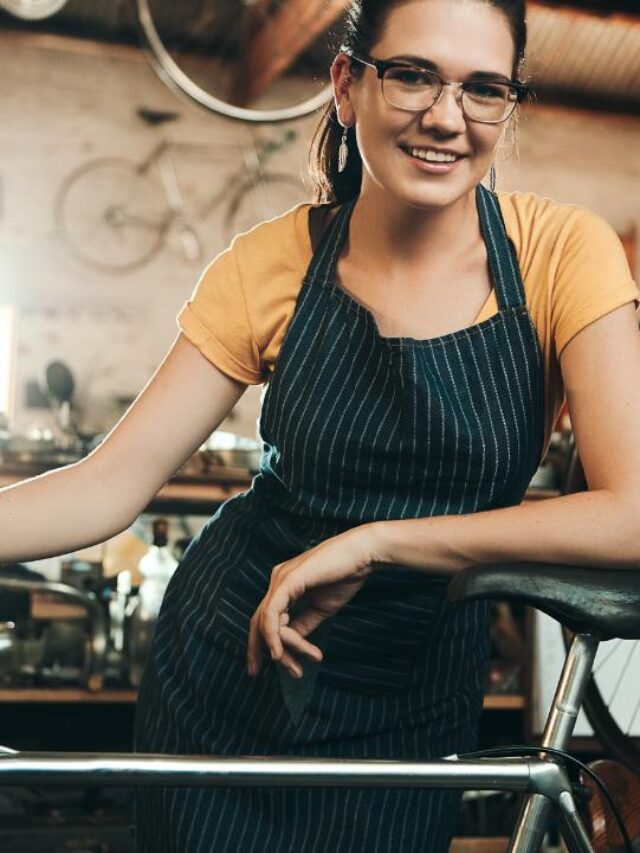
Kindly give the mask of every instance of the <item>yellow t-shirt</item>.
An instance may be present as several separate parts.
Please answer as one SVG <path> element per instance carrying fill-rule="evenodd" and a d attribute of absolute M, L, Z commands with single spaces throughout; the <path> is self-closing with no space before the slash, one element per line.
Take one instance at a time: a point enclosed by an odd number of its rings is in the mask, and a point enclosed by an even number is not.
<path fill-rule="evenodd" d="M 559 203 L 527 192 L 497 193 L 508 236 L 515 246 L 525 289 L 526 299 L 544 356 L 545 400 L 545 452 L 565 395 L 558 358 L 564 347 L 583 327 L 633 299 L 639 305 L 640 293 L 633 279 L 620 239 L 610 225 L 601 217 L 583 206 Z M 269 380 L 293 313 L 302 281 L 313 254 L 308 225 L 310 203 L 305 203 L 234 238 L 233 242 L 208 265 L 176 319 L 180 330 L 212 363 L 232 378 L 247 384 L 258 384 Z M 494 289 L 473 324 L 479 323 L 499 312 Z"/>

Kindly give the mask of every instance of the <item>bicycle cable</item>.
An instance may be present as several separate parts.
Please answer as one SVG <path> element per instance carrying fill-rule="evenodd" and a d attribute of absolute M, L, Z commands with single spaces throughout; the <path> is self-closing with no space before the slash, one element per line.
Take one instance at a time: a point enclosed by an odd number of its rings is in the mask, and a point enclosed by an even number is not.
<path fill-rule="evenodd" d="M 495 756 L 506 756 L 517 757 L 525 754 L 538 755 L 543 752 L 558 756 L 577 765 L 592 778 L 602 791 L 610 807 L 622 836 L 627 853 L 636 853 L 622 817 L 606 785 L 592 769 L 578 759 L 563 750 L 550 747 L 535 747 L 527 745 L 515 745 L 510 747 L 497 747 L 457 755 L 459 759 L 464 759 Z"/>

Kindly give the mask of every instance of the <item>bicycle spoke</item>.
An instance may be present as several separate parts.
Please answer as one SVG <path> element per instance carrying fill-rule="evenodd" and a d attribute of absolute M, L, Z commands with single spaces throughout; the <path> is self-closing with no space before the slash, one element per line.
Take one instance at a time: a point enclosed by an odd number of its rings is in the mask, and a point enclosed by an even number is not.
<path fill-rule="evenodd" d="M 609 705 L 613 705 L 614 700 L 625 674 L 630 661 L 635 651 L 636 647 L 634 643 L 629 654 L 628 655 L 624 666 L 620 673 L 614 689 L 609 701 Z"/>
<path fill-rule="evenodd" d="M 613 646 L 612 646 L 607 654 L 600 660 L 598 660 L 598 665 L 593 667 L 593 673 L 596 674 L 612 656 L 614 654 L 624 641 L 617 639 L 619 640 L 608 642 L 613 642 Z"/>
<path fill-rule="evenodd" d="M 627 734 L 631 735 L 633 731 L 633 727 L 639 712 L 640 712 L 640 697 L 639 697 L 632 714 L 631 720 L 627 730 Z"/>

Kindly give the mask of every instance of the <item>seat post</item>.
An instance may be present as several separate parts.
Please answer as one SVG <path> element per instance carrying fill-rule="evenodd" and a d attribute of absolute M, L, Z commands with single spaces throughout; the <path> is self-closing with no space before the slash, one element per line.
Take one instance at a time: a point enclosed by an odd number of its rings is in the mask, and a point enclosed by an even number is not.
<path fill-rule="evenodd" d="M 571 644 L 555 693 L 542 738 L 542 747 L 546 746 L 557 749 L 567 749 L 581 707 L 585 689 L 588 682 L 599 643 L 599 637 L 589 634 L 576 634 Z M 538 853 L 543 839 L 546 826 L 546 820 L 551 803 L 549 798 L 541 794 L 532 794 L 525 798 L 509 848 L 509 853 Z"/>

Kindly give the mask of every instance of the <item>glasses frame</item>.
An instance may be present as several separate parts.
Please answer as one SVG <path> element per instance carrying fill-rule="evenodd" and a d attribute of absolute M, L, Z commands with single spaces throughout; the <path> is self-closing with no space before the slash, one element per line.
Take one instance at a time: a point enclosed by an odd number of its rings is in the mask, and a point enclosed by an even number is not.
<path fill-rule="evenodd" d="M 529 96 L 532 90 L 529 85 L 518 80 L 484 79 L 467 83 L 458 81 L 448 81 L 437 72 L 413 63 L 397 60 L 384 60 L 369 56 L 360 56 L 350 51 L 344 51 L 351 59 L 376 70 L 384 99 L 392 107 L 411 112 L 427 112 L 439 101 L 445 86 L 451 86 L 460 92 L 459 102 L 465 118 L 471 121 L 486 124 L 500 124 L 510 118 L 517 106 Z M 434 101 L 429 107 L 416 109 L 398 106 L 389 102 L 384 94 L 384 75 L 387 70 L 396 67 L 414 69 L 434 75 L 440 81 L 440 89 Z M 488 120 L 472 118 L 465 111 L 461 95 L 466 91 L 466 87 L 476 82 L 490 83 L 506 85 L 515 90 L 516 96 L 511 111 L 501 119 L 495 120 Z"/>

